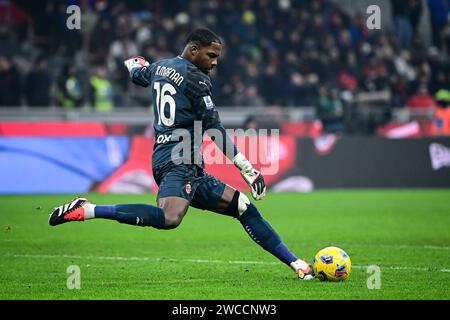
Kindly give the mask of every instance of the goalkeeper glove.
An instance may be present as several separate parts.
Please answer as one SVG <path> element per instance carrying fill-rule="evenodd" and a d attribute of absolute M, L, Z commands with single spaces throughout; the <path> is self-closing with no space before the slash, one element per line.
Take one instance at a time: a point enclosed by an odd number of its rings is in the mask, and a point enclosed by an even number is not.
<path fill-rule="evenodd" d="M 132 69 L 136 68 L 147 67 L 150 65 L 148 61 L 146 61 L 143 57 L 139 56 L 135 56 L 137 57 L 133 57 L 124 61 L 124 65 L 125 65 L 129 72 L 131 72 Z"/>
<path fill-rule="evenodd" d="M 266 192 L 266 187 L 264 179 L 262 175 L 258 170 L 254 169 L 250 162 L 246 158 L 242 153 L 238 153 L 232 160 L 235 166 L 241 171 L 241 175 L 246 182 L 251 188 L 252 197 L 256 200 L 261 200 L 265 196 Z"/>

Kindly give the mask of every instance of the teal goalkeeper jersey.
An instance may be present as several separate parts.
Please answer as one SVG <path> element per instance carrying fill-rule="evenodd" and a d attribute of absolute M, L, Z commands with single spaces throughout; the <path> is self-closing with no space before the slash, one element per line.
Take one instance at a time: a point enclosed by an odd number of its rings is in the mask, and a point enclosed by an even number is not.
<path fill-rule="evenodd" d="M 218 129 L 222 134 L 223 143 L 218 145 L 221 150 L 226 150 L 227 156 L 231 159 L 238 151 L 227 135 L 219 117 L 218 112 L 211 98 L 211 81 L 209 77 L 187 59 L 178 56 L 171 59 L 159 60 L 148 67 L 134 68 L 130 73 L 130 77 L 135 84 L 149 88 L 152 92 L 152 102 L 154 114 L 154 122 L 155 140 L 152 167 L 162 166 L 170 162 L 177 163 L 193 163 L 203 167 L 203 160 L 201 150 L 203 133 L 210 128 Z"/>

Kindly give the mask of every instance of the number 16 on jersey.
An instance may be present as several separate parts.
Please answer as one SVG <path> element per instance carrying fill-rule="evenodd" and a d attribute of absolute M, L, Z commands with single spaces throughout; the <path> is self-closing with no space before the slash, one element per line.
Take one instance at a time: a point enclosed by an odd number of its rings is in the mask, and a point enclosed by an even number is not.
<path fill-rule="evenodd" d="M 156 92 L 156 106 L 158 117 L 158 125 L 164 124 L 166 126 L 171 126 L 174 124 L 175 120 L 176 102 L 172 96 L 176 94 L 176 90 L 171 83 L 166 83 L 161 87 L 161 82 L 155 82 L 153 87 Z M 166 117 L 165 108 L 168 103 L 169 107 L 169 117 Z"/>

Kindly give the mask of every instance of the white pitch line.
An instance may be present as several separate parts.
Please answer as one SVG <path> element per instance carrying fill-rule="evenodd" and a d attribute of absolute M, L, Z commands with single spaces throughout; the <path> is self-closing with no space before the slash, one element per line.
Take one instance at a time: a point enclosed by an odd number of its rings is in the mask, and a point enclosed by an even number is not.
<path fill-rule="evenodd" d="M 424 246 L 423 247 L 423 248 L 428 249 L 446 250 L 450 250 L 450 247 L 448 246 L 438 246 L 426 245 Z"/>
<path fill-rule="evenodd" d="M 411 267 L 393 266 L 378 266 L 382 269 L 385 268 L 393 270 L 404 270 L 423 271 L 430 271 L 430 269 L 428 268 L 417 268 Z M 356 265 L 352 265 L 352 268 L 361 269 L 365 269 L 369 267 L 370 266 Z M 435 271 L 439 271 L 438 272 L 450 273 L 450 269 L 439 269 Z"/>
<path fill-rule="evenodd" d="M 396 244 L 353 244 L 349 243 L 351 244 L 342 244 L 342 246 L 364 247 L 376 247 L 383 248 L 404 249 L 420 249 L 439 250 L 450 250 L 450 246 L 446 246 L 426 245 L 406 245 Z"/>
<path fill-rule="evenodd" d="M 16 258 L 32 258 L 45 259 L 52 258 L 83 259 L 107 260 L 120 261 L 142 261 L 165 262 L 183 262 L 200 263 L 223 264 L 251 264 L 274 265 L 280 264 L 280 262 L 253 261 L 227 260 L 192 259 L 183 259 L 161 258 L 136 257 L 132 256 L 131 257 L 111 256 L 90 256 L 68 255 L 58 255 L 40 254 L 36 255 L 32 254 L 6 254 L 4 255 Z M 429 271 L 429 268 L 417 267 L 388 266 L 387 266 L 380 266 L 381 269 L 400 270 Z M 352 268 L 359 269 L 366 269 L 370 266 L 360 265 L 352 265 Z M 435 271 L 446 273 L 450 273 L 450 269 L 439 269 Z"/>
<path fill-rule="evenodd" d="M 396 244 L 372 244 L 368 243 L 364 244 L 352 243 L 341 243 L 340 246 L 357 247 L 377 247 L 382 248 L 405 249 L 416 249 L 439 250 L 443 250 L 447 251 L 450 250 L 450 246 L 446 246 L 428 245 L 427 244 L 421 245 Z M 36 239 L 0 239 L 1 242 L 36 242 Z"/>
<path fill-rule="evenodd" d="M 109 256 L 90 256 L 68 255 L 61 255 L 39 254 L 35 255 L 33 254 L 6 254 L 6 256 L 11 256 L 17 258 L 39 258 L 43 259 L 52 258 L 56 258 L 79 259 L 87 259 L 106 260 L 129 261 L 150 261 L 151 259 L 147 257 L 129 257 L 113 256 L 115 257 Z M 151 260 L 157 261 L 158 259 L 159 258 L 155 259 Z"/>

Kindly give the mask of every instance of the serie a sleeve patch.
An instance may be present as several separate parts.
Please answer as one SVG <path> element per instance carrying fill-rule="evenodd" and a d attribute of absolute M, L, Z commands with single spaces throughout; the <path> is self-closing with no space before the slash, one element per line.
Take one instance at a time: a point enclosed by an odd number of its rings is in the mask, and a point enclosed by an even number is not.
<path fill-rule="evenodd" d="M 203 99 L 205 103 L 207 109 L 210 110 L 214 108 L 214 104 L 210 96 L 204 96 Z"/>

